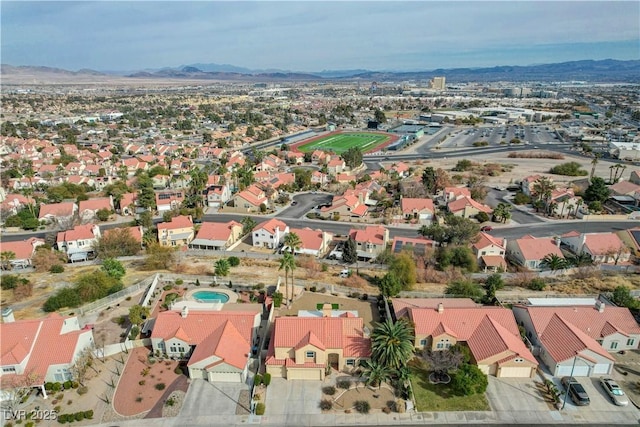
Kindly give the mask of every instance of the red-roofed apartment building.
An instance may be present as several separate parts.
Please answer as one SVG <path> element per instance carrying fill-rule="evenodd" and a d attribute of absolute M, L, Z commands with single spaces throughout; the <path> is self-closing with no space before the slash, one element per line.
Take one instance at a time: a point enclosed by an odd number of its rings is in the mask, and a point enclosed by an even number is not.
<path fill-rule="evenodd" d="M 374 259 L 385 250 L 389 240 L 389 231 L 384 227 L 379 225 L 377 226 L 368 226 L 363 229 L 351 229 L 349 232 L 349 236 L 355 241 L 357 249 L 357 255 L 359 258 L 370 259 Z"/>
<path fill-rule="evenodd" d="M 524 327 L 531 342 L 539 351 L 539 356 L 554 376 L 594 376 L 611 374 L 615 359 L 608 353 L 624 350 L 637 350 L 640 342 L 640 328 L 629 310 L 624 307 L 607 306 L 598 300 L 595 304 L 585 305 L 531 306 L 517 305 L 512 308 L 518 323 Z"/>
<path fill-rule="evenodd" d="M 43 239 L 33 237 L 26 240 L 11 242 L 2 242 L 2 252 L 12 252 L 14 255 L 13 259 L 9 260 L 9 264 L 13 269 L 17 267 L 24 268 L 31 265 L 31 259 L 37 247 L 46 243 Z"/>
<path fill-rule="evenodd" d="M 507 242 L 506 254 L 509 260 L 517 264 L 525 267 L 531 270 L 537 270 L 541 268 L 541 263 L 544 257 L 551 254 L 554 254 L 564 259 L 564 255 L 559 248 L 559 242 L 552 238 L 538 238 L 528 235 L 518 239 L 511 240 Z"/>
<path fill-rule="evenodd" d="M 5 309 L 3 313 L 3 321 L 0 325 L 0 363 L 1 367 L 0 376 L 4 388 L 28 375 L 34 387 L 40 387 L 45 397 L 44 382 L 61 382 L 72 379 L 71 367 L 83 351 L 93 346 L 93 334 L 92 329 L 81 329 L 77 317 L 64 318 L 54 313 L 43 319 L 13 321 L 13 314 Z"/>
<path fill-rule="evenodd" d="M 195 238 L 188 246 L 193 249 L 212 250 L 226 250 L 236 242 L 242 235 L 243 225 L 235 221 L 230 221 L 226 223 L 204 222 L 202 225 Z"/>
<path fill-rule="evenodd" d="M 307 227 L 302 229 L 295 229 L 293 228 L 288 231 L 291 233 L 295 233 L 299 238 L 301 243 L 299 248 L 295 252 L 298 254 L 309 255 L 317 257 L 323 256 L 329 248 L 329 245 L 333 238 L 333 234 L 318 229 L 314 230 Z M 283 251 L 291 250 L 286 246 L 281 249 L 282 250 Z"/>
<path fill-rule="evenodd" d="M 289 233 L 289 227 L 283 222 L 277 219 L 273 218 L 257 225 L 252 231 L 252 245 L 255 247 L 260 247 L 272 249 L 277 249 L 283 241 L 285 235 Z"/>
<path fill-rule="evenodd" d="M 191 216 L 179 215 L 180 216 L 173 217 L 170 222 L 159 223 L 157 227 L 158 229 L 158 240 L 161 246 L 184 246 L 189 244 L 194 238 L 194 227 Z"/>
<path fill-rule="evenodd" d="M 351 372 L 355 371 L 360 361 L 368 359 L 371 353 L 371 341 L 365 332 L 362 318 L 354 317 L 348 313 L 340 317 L 330 317 L 323 313 L 323 317 L 279 317 L 275 319 L 273 329 L 266 360 L 266 371 L 274 377 L 285 378 L 292 380 L 324 380 L 327 366 L 331 366 L 334 370 Z"/>
<path fill-rule="evenodd" d="M 209 311 L 190 309 L 186 306 L 179 311 L 170 310 L 159 313 L 155 321 L 151 335 L 153 351 L 175 358 L 188 359 L 187 365 L 190 378 L 204 379 L 213 382 L 232 382 L 241 383 L 246 380 L 251 351 L 257 339 L 257 331 L 260 325 L 261 310 L 255 311 L 247 307 L 247 311 Z"/>
<path fill-rule="evenodd" d="M 56 245 L 58 250 L 66 253 L 71 262 L 78 261 L 86 261 L 95 250 L 94 248 L 97 243 L 97 239 L 101 237 L 100 229 L 98 225 L 90 224 L 76 225 L 74 228 L 69 230 L 58 232 Z"/>
<path fill-rule="evenodd" d="M 445 350 L 458 343 L 465 343 L 471 352 L 472 360 L 485 374 L 501 377 L 526 377 L 531 378 L 535 375 L 538 363 L 522 339 L 512 311 L 503 307 L 471 306 L 471 302 L 454 301 L 457 299 L 427 300 L 425 304 L 420 304 L 420 299 L 401 300 L 397 302 L 394 300 L 393 305 L 396 313 L 401 313 L 415 326 L 415 348 L 420 349 L 428 349 L 432 351 Z"/>
<path fill-rule="evenodd" d="M 561 236 L 561 242 L 569 247 L 574 254 L 586 253 L 590 256 L 594 263 L 612 263 L 616 264 L 629 261 L 630 257 L 630 251 L 617 234 L 612 232 L 604 233 L 579 233 L 574 231 L 565 234 Z"/>
<path fill-rule="evenodd" d="M 507 265 L 505 260 L 506 246 L 506 240 L 504 239 L 495 237 L 480 231 L 478 240 L 472 245 L 472 250 L 478 261 L 479 266 L 484 269 L 485 272 L 490 271 L 497 271 L 499 270 L 506 271 Z"/>

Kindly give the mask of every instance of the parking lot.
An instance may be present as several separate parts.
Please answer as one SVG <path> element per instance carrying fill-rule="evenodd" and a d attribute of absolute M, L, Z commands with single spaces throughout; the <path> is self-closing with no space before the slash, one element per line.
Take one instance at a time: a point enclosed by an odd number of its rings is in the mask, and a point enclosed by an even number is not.
<path fill-rule="evenodd" d="M 554 144 L 562 142 L 557 137 L 555 130 L 551 127 L 543 125 L 528 125 L 524 126 L 508 125 L 498 125 L 496 126 L 484 125 L 479 127 L 459 128 L 450 133 L 449 137 L 440 144 L 440 148 L 466 148 L 473 147 L 473 144 L 484 141 L 488 143 L 488 146 L 498 146 L 504 144 L 508 144 L 512 139 L 516 138 L 523 142 L 522 144 L 534 147 L 538 145 Z"/>

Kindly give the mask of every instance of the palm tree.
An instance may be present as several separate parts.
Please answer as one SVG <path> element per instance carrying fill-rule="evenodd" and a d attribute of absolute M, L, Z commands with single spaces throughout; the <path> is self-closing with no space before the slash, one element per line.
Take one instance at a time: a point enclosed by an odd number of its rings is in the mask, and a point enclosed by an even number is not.
<path fill-rule="evenodd" d="M 5 270 L 9 270 L 10 268 L 10 261 L 15 259 L 16 255 L 13 251 L 2 251 L 0 254 L 1 268 Z"/>
<path fill-rule="evenodd" d="M 512 208 L 510 204 L 502 202 L 498 204 L 494 210 L 493 214 L 497 220 L 498 219 L 501 222 L 505 222 L 508 216 L 510 219 L 510 212 Z"/>
<path fill-rule="evenodd" d="M 291 286 L 293 290 L 293 272 L 296 267 L 295 258 L 291 253 L 287 252 L 282 255 L 283 256 L 280 262 L 279 270 L 285 270 L 285 296 L 287 303 L 287 307 L 291 306 L 290 305 L 289 290 L 288 281 L 288 273 L 291 272 Z"/>
<path fill-rule="evenodd" d="M 583 204 L 584 202 L 582 198 L 581 198 L 577 200 L 575 207 L 574 214 L 574 218 L 577 218 L 577 214 L 580 208 Z"/>
<path fill-rule="evenodd" d="M 568 262 L 564 258 L 556 254 L 547 254 L 542 260 L 540 264 L 541 267 L 550 269 L 552 272 L 556 272 L 558 270 L 566 268 Z"/>
<path fill-rule="evenodd" d="M 382 383 L 386 381 L 390 378 L 390 371 L 388 367 L 382 364 L 375 360 L 368 360 L 362 362 L 363 373 L 366 378 L 365 384 L 368 386 L 377 386 L 379 390 Z"/>
<path fill-rule="evenodd" d="M 284 236 L 284 245 L 289 248 L 290 253 L 295 256 L 295 252 L 300 249 L 302 243 L 299 237 L 296 233 L 292 232 L 291 232 Z"/>
<path fill-rule="evenodd" d="M 400 320 L 394 323 L 389 319 L 383 323 L 376 325 L 371 335 L 372 345 L 372 358 L 381 364 L 392 369 L 396 370 L 405 365 L 413 357 L 414 347 L 413 345 L 414 337 L 411 327 L 406 321 Z"/>
<path fill-rule="evenodd" d="M 592 180 L 595 174 L 596 165 L 598 164 L 599 155 L 597 154 L 596 154 L 591 162 L 592 166 L 591 172 L 590 175 L 590 180 Z"/>
<path fill-rule="evenodd" d="M 538 201 L 542 201 L 545 205 L 545 211 L 547 210 L 549 201 L 551 198 L 553 190 L 556 190 L 556 185 L 547 177 L 543 176 L 536 180 L 533 184 L 532 192 Z"/>
<path fill-rule="evenodd" d="M 593 261 L 591 257 L 588 253 L 584 252 L 580 252 L 580 253 L 569 257 L 567 260 L 567 263 L 572 266 L 579 267 L 592 265 Z"/>

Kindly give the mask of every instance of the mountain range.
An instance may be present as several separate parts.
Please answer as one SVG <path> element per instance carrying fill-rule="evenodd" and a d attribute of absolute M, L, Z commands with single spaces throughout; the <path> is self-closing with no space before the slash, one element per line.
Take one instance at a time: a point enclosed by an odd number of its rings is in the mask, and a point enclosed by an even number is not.
<path fill-rule="evenodd" d="M 482 82 L 509 81 L 513 82 L 532 81 L 550 82 L 557 81 L 615 82 L 640 83 L 640 60 L 586 60 L 525 66 L 499 66 L 483 68 L 467 68 L 439 69 L 428 71 L 374 71 L 358 69 L 352 70 L 325 70 L 317 72 L 297 72 L 277 69 L 255 70 L 226 64 L 202 63 L 124 73 L 89 70 L 70 71 L 53 67 L 0 65 L 0 73 L 3 78 L 24 75 L 33 78 L 45 74 L 51 78 L 57 76 L 67 79 L 90 77 L 94 78 L 123 77 L 138 79 L 176 79 L 234 81 L 258 82 L 263 81 L 320 81 L 333 80 L 346 81 L 350 80 L 387 81 L 428 80 L 436 76 L 445 76 L 448 83 L 475 81 Z"/>

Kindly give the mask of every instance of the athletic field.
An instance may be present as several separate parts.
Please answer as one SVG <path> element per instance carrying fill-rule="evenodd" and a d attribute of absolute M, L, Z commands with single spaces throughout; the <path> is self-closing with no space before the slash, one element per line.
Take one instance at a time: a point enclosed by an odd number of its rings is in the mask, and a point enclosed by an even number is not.
<path fill-rule="evenodd" d="M 353 147 L 359 147 L 363 153 L 372 151 L 379 146 L 385 144 L 391 140 L 391 136 L 383 134 L 375 133 L 342 132 L 328 135 L 313 139 L 307 142 L 303 142 L 296 148 L 303 153 L 318 150 L 334 152 L 337 154 L 341 154 L 349 149 Z"/>

